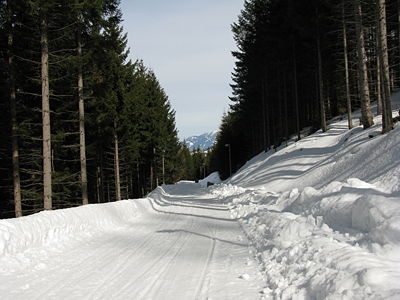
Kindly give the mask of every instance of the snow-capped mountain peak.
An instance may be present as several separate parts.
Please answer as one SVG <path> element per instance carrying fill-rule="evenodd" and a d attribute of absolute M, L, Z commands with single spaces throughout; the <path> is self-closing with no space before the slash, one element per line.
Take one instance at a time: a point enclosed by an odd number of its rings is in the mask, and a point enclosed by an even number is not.
<path fill-rule="evenodd" d="M 218 133 L 218 129 L 214 131 L 210 132 L 199 135 L 193 136 L 191 136 L 185 139 L 186 146 L 192 151 L 198 149 L 202 150 L 206 150 L 213 146 L 215 143 L 216 137 Z"/>

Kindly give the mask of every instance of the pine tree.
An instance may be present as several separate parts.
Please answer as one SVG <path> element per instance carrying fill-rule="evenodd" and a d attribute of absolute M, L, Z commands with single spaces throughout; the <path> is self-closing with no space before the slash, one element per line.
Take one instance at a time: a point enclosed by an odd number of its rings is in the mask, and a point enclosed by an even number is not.
<path fill-rule="evenodd" d="M 389 69 L 388 52 L 387 38 L 386 21 L 386 5 L 385 0 L 377 0 L 378 19 L 378 44 L 379 42 L 378 51 L 378 59 L 380 63 L 380 68 L 383 86 L 383 105 L 382 126 L 383 124 L 382 132 L 386 133 L 393 129 L 392 109 L 391 104 L 390 79 Z"/>
<path fill-rule="evenodd" d="M 367 61 L 364 40 L 364 36 L 362 20 L 362 9 L 360 0 L 354 0 L 355 19 L 355 23 L 356 29 L 358 66 L 359 86 L 361 102 L 361 121 L 364 128 L 368 128 L 372 126 L 373 122 L 370 104 L 370 98 L 368 78 L 367 67 Z"/>
<path fill-rule="evenodd" d="M 41 54 L 41 74 L 42 96 L 42 111 L 43 147 L 43 182 L 44 192 L 43 196 L 44 200 L 44 209 L 48 210 L 52 209 L 52 191 L 51 148 L 51 136 L 50 113 L 50 103 L 49 98 L 50 94 L 49 85 L 49 60 L 48 37 L 48 19 L 49 7 L 45 4 L 39 2 L 38 7 L 39 12 L 40 24 Z"/>
<path fill-rule="evenodd" d="M 13 176 L 14 204 L 15 206 L 15 217 L 22 217 L 21 185 L 20 181 L 19 160 L 18 132 L 16 104 L 15 67 L 14 62 L 14 34 L 13 9 L 11 1 L 7 1 L 7 13 L 8 35 L 8 66 L 10 107 L 11 121 L 12 156 Z"/>
<path fill-rule="evenodd" d="M 84 91 L 84 84 L 83 77 L 82 62 L 78 62 L 77 72 L 78 70 L 77 86 L 79 106 L 79 117 L 80 157 L 81 172 L 80 173 L 81 180 L 82 198 L 82 204 L 89 204 L 88 197 L 87 166 L 86 160 L 85 123 L 85 114 Z M 77 24 L 76 34 L 77 54 L 78 58 L 82 58 L 82 9 L 78 0 L 75 0 L 75 4 Z"/>

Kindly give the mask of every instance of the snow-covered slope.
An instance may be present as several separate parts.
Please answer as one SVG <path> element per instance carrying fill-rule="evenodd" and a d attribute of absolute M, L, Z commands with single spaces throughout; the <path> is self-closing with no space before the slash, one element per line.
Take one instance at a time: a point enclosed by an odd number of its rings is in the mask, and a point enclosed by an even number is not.
<path fill-rule="evenodd" d="M 45 211 L 32 215 L 23 218 L 0 220 L 0 261 L 4 267 L 5 260 L 18 253 L 21 253 L 30 249 L 44 246 L 57 247 L 64 243 L 68 243 L 77 236 L 84 237 L 100 233 L 106 230 L 127 226 L 137 217 L 137 204 L 131 201 L 122 201 L 114 203 L 97 204 L 61 210 L 51 211 Z"/>
<path fill-rule="evenodd" d="M 399 175 L 400 157 L 398 149 L 400 141 L 398 128 L 386 135 L 381 135 L 381 124 L 380 117 L 376 117 L 374 126 L 367 130 L 363 130 L 359 125 L 351 130 L 347 130 L 347 119 L 329 124 L 329 129 L 325 134 L 320 131 L 286 147 L 277 152 L 271 151 L 260 154 L 247 163 L 241 170 L 230 179 L 229 183 L 247 187 L 254 187 L 258 186 L 270 191 L 284 191 L 294 188 L 302 189 L 307 186 L 322 187 L 333 181 L 344 181 L 349 178 L 354 177 L 370 182 L 377 182 L 389 172 Z M 386 179 L 385 184 L 397 185 L 398 181 L 389 183 Z M 390 189 L 397 187 L 385 186 Z"/>
<path fill-rule="evenodd" d="M 214 131 L 206 133 L 200 135 L 194 136 L 189 137 L 185 139 L 186 145 L 191 151 L 198 149 L 202 150 L 206 150 L 213 146 L 215 142 L 218 131 Z"/>
<path fill-rule="evenodd" d="M 347 121 L 338 119 L 331 122 L 327 133 L 318 132 L 276 152 L 262 153 L 252 159 L 223 185 L 211 187 L 214 195 L 224 201 L 230 202 L 233 216 L 239 220 L 253 244 L 266 281 L 265 294 L 267 298 L 292 299 L 400 299 L 400 125 L 388 134 L 382 136 L 380 117 L 376 117 L 374 126 L 366 131 L 359 127 L 347 130 Z M 399 98 L 399 93 L 394 98 L 393 115 L 398 116 Z M 356 113 L 354 122 L 359 118 Z"/>

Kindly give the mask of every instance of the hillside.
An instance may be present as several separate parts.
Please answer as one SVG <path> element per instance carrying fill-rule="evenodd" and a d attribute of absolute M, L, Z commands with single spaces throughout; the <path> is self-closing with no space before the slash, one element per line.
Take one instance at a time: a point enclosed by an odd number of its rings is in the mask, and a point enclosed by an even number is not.
<path fill-rule="evenodd" d="M 275 152 L 262 153 L 252 159 L 223 185 L 214 188 L 214 194 L 222 200 L 231 204 L 233 216 L 238 219 L 253 245 L 266 282 L 265 295 L 272 298 L 285 299 L 398 299 L 400 292 L 398 284 L 400 277 L 400 129 L 399 125 L 387 135 L 382 135 L 380 117 L 376 117 L 374 127 L 364 130 L 358 126 L 349 131 L 346 127 L 347 120 L 332 120 L 326 133 L 319 131 L 297 142 L 293 142 Z M 399 97 L 397 93 L 394 98 L 393 115 L 398 115 Z M 354 115 L 356 122 L 359 112 Z"/>

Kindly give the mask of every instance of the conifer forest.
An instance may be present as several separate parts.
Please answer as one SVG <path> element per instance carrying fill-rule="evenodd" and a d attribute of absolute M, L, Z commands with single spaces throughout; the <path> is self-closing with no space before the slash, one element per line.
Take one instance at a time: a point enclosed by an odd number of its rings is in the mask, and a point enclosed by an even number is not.
<path fill-rule="evenodd" d="M 148 69 L 141 60 L 133 62 L 128 60 L 127 40 L 121 25 L 122 17 L 118 0 L 69 0 L 45 1 L 8 0 L 0 2 L 0 103 L 2 114 L 0 125 L 2 136 L 0 147 L 0 217 L 19 216 L 33 213 L 45 209 L 52 209 L 141 197 L 161 183 L 173 183 L 180 177 L 178 154 L 180 146 L 175 125 L 175 117 L 167 96 L 152 70 Z"/>
<path fill-rule="evenodd" d="M 230 111 L 223 116 L 220 132 L 211 160 L 213 168 L 219 170 L 225 179 L 229 175 L 228 144 L 231 151 L 232 169 L 236 170 L 252 157 L 260 152 L 283 145 L 294 135 L 298 141 L 304 135 L 320 129 L 324 131 L 329 130 L 328 120 L 336 116 L 348 117 L 348 128 L 361 125 L 366 129 L 372 125 L 371 101 L 377 101 L 377 113 L 382 115 L 383 121 L 382 133 L 390 131 L 393 127 L 390 93 L 400 87 L 400 1 L 388 0 L 340 0 L 336 1 L 316 0 L 246 0 L 237 21 L 232 25 L 232 31 L 238 48 L 232 53 L 236 60 L 236 66 L 232 73 L 232 95 L 230 99 Z M 351 123 L 351 111 L 361 108 L 362 116 L 357 124 Z"/>
<path fill-rule="evenodd" d="M 198 179 L 212 171 L 219 171 L 224 179 L 256 154 L 284 144 L 293 136 L 300 140 L 303 135 L 320 129 L 329 130 L 328 120 L 337 116 L 349 118 L 348 127 L 362 125 L 365 129 L 373 125 L 371 101 L 377 101 L 377 113 L 383 116 L 383 134 L 393 129 L 390 94 L 400 86 L 400 0 L 245 0 L 242 11 L 231 27 L 237 47 L 232 52 L 236 62 L 232 73 L 230 109 L 222 118 L 217 142 L 207 156 L 199 151 L 192 153 L 179 141 L 175 121 L 175 112 L 155 74 L 142 60 L 130 61 L 127 37 L 121 25 L 123 17 L 118 0 L 0 0 L 0 107 L 2 114 L 0 121 L 1 138 L 0 149 L 0 218 L 28 215 L 39 211 L 142 197 L 162 183 L 174 183 L 182 179 Z M 361 107 L 360 124 L 352 124 L 351 112 Z"/>

